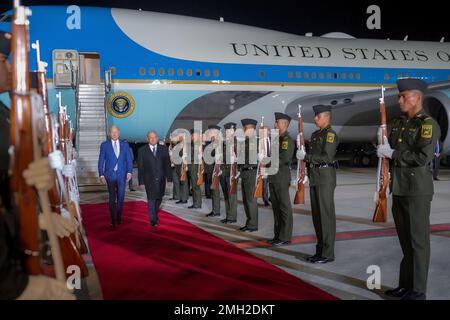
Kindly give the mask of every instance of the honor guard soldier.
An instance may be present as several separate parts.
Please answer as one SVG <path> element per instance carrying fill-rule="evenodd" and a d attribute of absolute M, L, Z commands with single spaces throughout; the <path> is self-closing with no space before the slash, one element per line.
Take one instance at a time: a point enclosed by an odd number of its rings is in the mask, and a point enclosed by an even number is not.
<path fill-rule="evenodd" d="M 202 143 L 199 131 L 191 129 L 191 146 L 190 151 L 191 153 L 190 162 L 188 166 L 188 172 L 191 188 L 192 186 L 192 197 L 193 201 L 192 205 L 187 208 L 192 209 L 197 209 L 201 208 L 202 204 L 201 191 L 200 187 L 197 183 L 199 162 L 195 157 L 199 155 L 198 148 L 196 153 L 194 152 L 197 147 Z"/>
<path fill-rule="evenodd" d="M 222 184 L 222 188 L 224 195 L 226 215 L 225 219 L 221 220 L 222 223 L 237 223 L 237 192 L 231 195 L 231 183 L 232 165 L 237 161 L 236 157 L 234 135 L 236 123 L 231 122 L 224 125 L 226 140 L 223 150 L 226 155 L 223 159 L 225 160 L 221 167 L 223 180 L 221 180 Z M 227 147 L 227 144 L 230 144 L 230 151 Z M 237 175 L 237 171 L 235 174 Z"/>
<path fill-rule="evenodd" d="M 268 242 L 273 245 L 278 246 L 289 244 L 292 236 L 293 222 L 292 210 L 289 189 L 291 180 L 290 163 L 293 157 L 295 148 L 295 141 L 289 136 L 288 129 L 291 119 L 291 117 L 283 113 L 275 112 L 275 128 L 279 130 L 279 168 L 277 173 L 268 177 L 270 195 L 274 217 L 274 238 Z"/>
<path fill-rule="evenodd" d="M 400 110 L 405 114 L 394 120 L 393 119 L 389 140 L 380 145 L 377 150 L 378 156 L 391 159 L 391 189 L 393 196 L 393 202 L 392 211 L 403 255 L 400 267 L 399 284 L 397 288 L 386 291 L 387 295 L 401 298 L 405 300 L 426 300 L 427 280 L 430 256 L 429 216 L 432 197 L 434 193 L 433 188 L 433 178 L 429 165 L 433 158 L 435 147 L 440 138 L 440 127 L 434 119 L 425 113 L 422 107 L 424 93 L 427 88 L 427 84 L 421 80 L 408 78 L 397 80 Z"/>
<path fill-rule="evenodd" d="M 208 178 L 204 181 L 209 180 L 208 186 L 205 182 L 205 195 L 206 193 L 206 189 L 209 188 L 211 196 L 212 204 L 212 211 L 205 216 L 209 217 L 220 216 L 220 191 L 219 187 L 213 189 L 211 188 L 213 180 L 213 175 L 216 167 L 216 163 L 222 155 L 217 155 L 218 158 L 216 158 L 216 149 L 211 152 L 211 157 L 215 157 L 215 161 L 211 164 L 207 164 L 205 160 L 204 165 L 204 169 L 206 177 Z M 208 128 L 209 129 L 210 141 L 205 144 L 205 146 L 211 144 L 217 144 L 217 137 L 220 132 L 220 127 L 216 125 L 209 125 Z M 221 178 L 219 175 L 219 182 Z M 220 170 L 220 164 L 219 166 L 219 172 Z"/>
<path fill-rule="evenodd" d="M 241 180 L 242 197 L 247 220 L 245 226 L 241 227 L 240 230 L 246 232 L 253 232 L 258 230 L 258 210 L 257 199 L 253 197 L 257 172 L 257 164 L 256 162 L 258 149 L 256 139 L 255 132 L 257 121 L 253 119 L 242 119 L 241 122 L 244 129 L 244 134 L 245 138 L 244 142 L 245 158 L 245 163 L 239 164 L 239 168 Z"/>
<path fill-rule="evenodd" d="M 334 247 L 336 231 L 336 223 L 334 199 L 334 195 L 336 184 L 336 172 L 337 164 L 335 160 L 335 156 L 338 144 L 338 138 L 335 132 L 331 127 L 331 107 L 324 105 L 317 105 L 313 107 L 315 115 L 314 121 L 319 130 L 313 132 L 310 142 L 310 148 L 307 153 L 300 149 L 297 152 L 297 159 L 306 161 L 308 169 L 308 174 L 310 190 L 311 209 L 312 213 L 313 223 L 317 238 L 316 253 L 307 259 L 310 263 L 326 263 L 334 261 Z"/>
<path fill-rule="evenodd" d="M 177 145 L 178 141 L 178 137 L 171 137 L 169 149 L 169 154 L 171 165 L 171 173 L 173 186 L 173 190 L 172 197 L 170 200 L 179 200 L 180 198 L 180 183 L 179 178 L 176 171 L 176 166 L 173 160 L 174 157 L 173 152 L 173 148 Z"/>
<path fill-rule="evenodd" d="M 183 174 L 183 164 L 181 163 L 179 164 L 175 164 L 175 169 L 174 184 L 178 182 L 179 197 L 177 202 L 176 200 L 176 204 L 186 204 L 189 196 L 189 187 L 188 178 L 181 182 L 181 178 Z M 183 149 L 187 147 L 184 140 L 185 136 L 182 134 L 180 134 L 176 142 L 176 146 L 181 146 L 178 156 L 182 161 L 186 161 L 183 156 L 186 151 Z M 172 156 L 175 157 L 175 155 Z"/>

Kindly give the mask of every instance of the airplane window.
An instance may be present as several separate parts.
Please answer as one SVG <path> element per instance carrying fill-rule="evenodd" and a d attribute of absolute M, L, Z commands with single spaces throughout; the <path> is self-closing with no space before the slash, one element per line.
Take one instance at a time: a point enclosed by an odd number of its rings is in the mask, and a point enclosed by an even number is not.
<path fill-rule="evenodd" d="M 158 72 L 159 76 L 164 76 L 165 72 L 165 69 L 163 68 L 159 68 Z"/>
<path fill-rule="evenodd" d="M 117 71 L 115 67 L 110 67 L 111 75 L 115 75 Z"/>
<path fill-rule="evenodd" d="M 316 72 L 312 72 L 311 77 L 312 79 L 316 79 L 317 75 L 316 76 Z"/>
<path fill-rule="evenodd" d="M 196 69 L 196 74 L 197 76 L 201 76 L 201 70 L 200 69 Z"/>
<path fill-rule="evenodd" d="M 293 78 L 293 72 L 289 71 L 288 74 L 288 78 Z"/>
<path fill-rule="evenodd" d="M 346 75 L 347 77 L 346 73 L 341 73 L 341 77 L 342 79 L 346 79 Z"/>
<path fill-rule="evenodd" d="M 388 78 L 390 78 L 388 73 L 387 72 L 384 76 L 384 80 L 386 80 L 386 81 L 390 79 Z"/>
<path fill-rule="evenodd" d="M 304 72 L 304 78 L 307 79 L 309 78 L 309 73 L 308 72 Z"/>
<path fill-rule="evenodd" d="M 339 74 L 338 73 L 334 73 L 334 79 L 338 79 L 339 78 Z"/>
<path fill-rule="evenodd" d="M 332 100 L 331 103 L 331 105 L 337 105 L 338 103 L 338 101 L 336 100 Z"/>
<path fill-rule="evenodd" d="M 213 72 L 214 77 L 218 77 L 219 76 L 219 72 L 218 69 L 214 69 Z"/>
<path fill-rule="evenodd" d="M 300 78 L 301 77 L 301 73 L 297 71 L 296 74 L 296 78 Z"/>
<path fill-rule="evenodd" d="M 210 70 L 209 69 L 205 69 L 204 72 L 204 76 L 209 77 L 210 75 Z"/>
<path fill-rule="evenodd" d="M 174 76 L 174 70 L 175 69 L 171 68 L 169 70 L 169 76 Z"/>
<path fill-rule="evenodd" d="M 331 72 L 327 72 L 327 79 L 331 79 L 332 77 L 331 76 Z"/>
<path fill-rule="evenodd" d="M 150 76 L 155 76 L 156 72 L 155 67 L 154 69 L 153 67 L 149 69 L 149 72 Z"/>
<path fill-rule="evenodd" d="M 143 76 L 146 74 L 146 69 L 144 67 L 140 67 L 139 69 L 139 73 L 142 77 Z"/>
<path fill-rule="evenodd" d="M 264 71 L 260 71 L 259 74 L 260 77 L 263 78 L 265 77 L 265 72 Z"/>
<path fill-rule="evenodd" d="M 183 77 L 183 69 L 179 68 L 177 71 L 177 75 L 181 77 L 182 75 Z"/>
<path fill-rule="evenodd" d="M 324 74 L 325 73 L 321 72 L 320 71 L 319 76 L 320 79 L 324 79 Z"/>
<path fill-rule="evenodd" d="M 356 73 L 356 79 L 359 80 L 360 80 L 361 76 L 360 73 Z"/>
<path fill-rule="evenodd" d="M 187 69 L 186 74 L 186 75 L 190 77 L 191 75 L 192 77 L 192 69 Z"/>
<path fill-rule="evenodd" d="M 354 78 L 354 74 L 353 73 L 349 73 L 349 79 L 353 79 Z"/>

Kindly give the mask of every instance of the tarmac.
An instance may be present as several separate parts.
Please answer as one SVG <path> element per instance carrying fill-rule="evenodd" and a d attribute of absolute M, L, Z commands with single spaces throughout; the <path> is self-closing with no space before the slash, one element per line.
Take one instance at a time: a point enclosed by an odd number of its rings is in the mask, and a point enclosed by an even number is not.
<path fill-rule="evenodd" d="M 337 184 L 335 195 L 337 239 L 335 245 L 335 262 L 321 265 L 308 263 L 305 258 L 315 253 L 315 243 L 309 198 L 309 188 L 305 187 L 305 205 L 293 205 L 294 221 L 292 244 L 280 247 L 272 247 L 265 240 L 273 238 L 273 212 L 270 206 L 264 206 L 262 199 L 259 199 L 259 230 L 252 233 L 245 233 L 237 230 L 246 223 L 240 190 L 238 190 L 238 221 L 234 224 L 224 224 L 219 221 L 225 217 L 225 203 L 221 200 L 221 217 L 205 217 L 212 209 L 211 200 L 203 197 L 202 209 L 188 209 L 192 199 L 186 204 L 176 204 L 172 199 L 172 184 L 168 183 L 162 209 L 175 215 L 233 244 L 303 280 L 316 286 L 342 299 L 353 300 L 368 300 L 390 299 L 382 293 L 397 286 L 400 262 L 402 255 L 389 204 L 389 217 L 386 223 L 372 223 L 376 175 L 376 168 L 364 168 L 342 167 L 337 171 Z M 434 182 L 435 193 L 432 203 L 430 219 L 431 227 L 431 256 L 427 294 L 427 299 L 438 300 L 450 300 L 450 257 L 448 248 L 450 247 L 450 168 L 441 168 L 439 180 Z M 93 262 L 88 255 L 87 259 L 91 275 L 85 281 L 89 290 L 82 295 L 82 299 L 102 299 L 101 289 Z M 81 203 L 95 203 L 108 202 L 108 193 L 102 192 L 81 192 Z M 146 201 L 145 193 L 141 191 L 130 192 L 127 187 L 126 201 Z M 368 289 L 373 282 L 373 270 L 379 271 L 380 288 Z M 296 189 L 293 185 L 290 190 L 292 200 Z M 108 217 L 105 217 L 105 228 L 110 224 Z M 295 177 L 294 170 L 291 178 Z"/>

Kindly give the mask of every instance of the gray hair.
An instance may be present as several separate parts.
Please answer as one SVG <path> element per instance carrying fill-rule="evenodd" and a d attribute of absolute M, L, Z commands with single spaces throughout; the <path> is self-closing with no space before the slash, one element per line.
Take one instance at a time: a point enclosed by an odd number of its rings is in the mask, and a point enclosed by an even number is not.
<path fill-rule="evenodd" d="M 112 125 L 109 130 L 109 132 L 110 134 L 112 130 L 115 129 L 117 129 L 120 133 L 120 130 L 118 126 L 114 125 Z"/>
<path fill-rule="evenodd" d="M 157 138 L 158 136 L 158 135 L 156 131 L 155 130 L 151 130 L 147 132 L 147 137 L 151 134 L 155 134 Z"/>

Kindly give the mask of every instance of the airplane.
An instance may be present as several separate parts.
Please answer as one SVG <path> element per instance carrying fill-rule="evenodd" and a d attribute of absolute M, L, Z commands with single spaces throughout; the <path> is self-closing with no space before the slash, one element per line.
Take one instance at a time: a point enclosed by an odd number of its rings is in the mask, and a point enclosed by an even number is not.
<path fill-rule="evenodd" d="M 151 129 L 156 131 L 160 137 L 166 137 L 176 128 L 192 128 L 194 120 L 202 120 L 204 129 L 209 124 L 222 125 L 230 121 L 240 124 L 240 119 L 249 117 L 260 121 L 262 115 L 270 126 L 274 121 L 274 112 L 284 112 L 297 120 L 298 104 L 302 106 L 305 133 L 307 140 L 315 129 L 312 106 L 319 103 L 332 105 L 333 125 L 341 142 L 375 142 L 379 123 L 379 108 L 380 86 L 387 87 L 385 98 L 389 119 L 399 114 L 396 79 L 411 77 L 423 79 L 430 85 L 424 100 L 424 109 L 439 122 L 442 133 L 443 153 L 450 153 L 449 119 L 450 115 L 450 44 L 445 42 L 427 42 L 357 39 L 349 35 L 334 32 L 318 37 L 296 35 L 226 22 L 170 14 L 115 8 L 64 6 L 31 6 L 30 35 L 31 42 L 40 40 L 42 60 L 48 62 L 47 72 L 51 110 L 57 112 L 55 93 L 61 91 L 69 112 L 74 120 L 77 115 L 76 83 L 91 78 L 107 87 L 107 124 L 120 126 L 121 137 L 135 143 L 145 142 L 147 132 Z M 0 15 L 0 30 L 10 31 L 10 11 Z M 84 70 L 84 79 L 73 75 L 74 70 Z M 296 125 L 290 125 L 291 136 L 296 136 Z M 35 52 L 31 49 L 30 62 L 35 60 Z M 6 102 L 8 97 L 0 96 Z"/>

